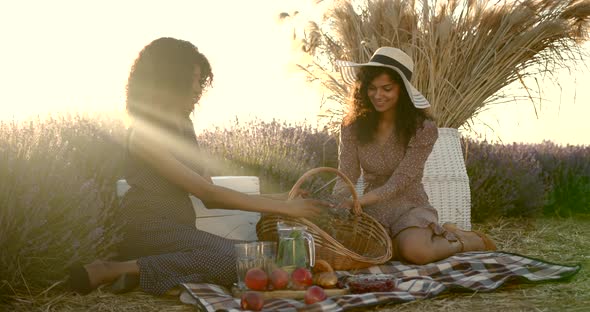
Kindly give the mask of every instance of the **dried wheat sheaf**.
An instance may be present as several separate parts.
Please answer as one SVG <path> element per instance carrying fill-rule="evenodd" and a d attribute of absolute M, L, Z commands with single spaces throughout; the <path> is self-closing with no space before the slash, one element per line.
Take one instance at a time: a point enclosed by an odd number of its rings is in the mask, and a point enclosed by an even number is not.
<path fill-rule="evenodd" d="M 583 54 L 580 44 L 588 38 L 588 24 L 590 13 L 590 1 L 568 0 L 502 0 L 498 1 L 452 0 L 444 1 L 369 0 L 365 1 L 339 1 L 328 11 L 323 21 L 309 21 L 302 40 L 304 51 L 314 56 L 313 62 L 299 66 L 307 72 L 310 79 L 320 81 L 331 93 L 329 98 L 340 105 L 326 108 L 326 116 L 338 123 L 345 112 L 348 92 L 334 66 L 336 58 L 365 63 L 379 46 L 392 46 L 400 48 L 410 55 L 415 62 L 413 83 L 432 104 L 431 111 L 440 127 L 457 128 L 468 125 L 470 120 L 492 103 L 512 102 L 514 98 L 500 91 L 513 82 L 521 83 L 532 101 L 536 98 L 535 89 L 525 84 L 525 77 L 539 78 L 546 74 L 550 76 L 556 69 L 573 67 L 571 60 L 579 60 Z"/>

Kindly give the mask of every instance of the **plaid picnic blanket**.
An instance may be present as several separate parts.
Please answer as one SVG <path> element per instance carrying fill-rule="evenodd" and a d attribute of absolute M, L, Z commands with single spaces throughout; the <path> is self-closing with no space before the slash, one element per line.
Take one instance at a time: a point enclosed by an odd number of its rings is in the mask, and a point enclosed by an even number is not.
<path fill-rule="evenodd" d="M 444 260 L 426 265 L 406 265 L 396 261 L 389 262 L 386 264 L 352 272 L 338 272 L 341 278 L 355 274 L 392 274 L 396 280 L 396 289 L 391 292 L 380 292 L 334 296 L 316 304 L 306 305 L 301 301 L 289 299 L 269 299 L 265 301 L 264 311 L 342 311 L 354 308 L 400 303 L 421 299 L 432 298 L 446 291 L 472 291 L 487 292 L 492 291 L 505 284 L 532 283 L 566 280 L 576 274 L 580 269 L 580 265 L 570 266 L 556 264 L 512 253 L 502 252 L 469 252 L 457 254 Z M 220 286 L 211 284 L 195 284 L 187 283 L 182 285 L 185 290 L 181 295 L 181 302 L 195 305 L 205 311 L 240 311 L 240 299 L 232 297 L 230 292 Z"/>

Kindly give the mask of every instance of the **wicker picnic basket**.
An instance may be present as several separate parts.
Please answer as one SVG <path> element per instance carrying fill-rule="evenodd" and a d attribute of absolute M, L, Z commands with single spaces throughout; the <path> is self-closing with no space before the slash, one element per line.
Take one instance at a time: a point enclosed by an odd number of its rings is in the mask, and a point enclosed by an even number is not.
<path fill-rule="evenodd" d="M 350 270 L 363 268 L 384 263 L 392 258 L 392 242 L 385 228 L 376 220 L 362 211 L 355 188 L 351 182 L 346 176 L 336 169 L 328 167 L 319 167 L 306 172 L 295 184 L 289 194 L 289 199 L 293 199 L 298 194 L 299 189 L 305 180 L 319 173 L 331 172 L 339 176 L 346 184 L 352 194 L 353 206 L 352 213 L 354 221 L 332 220 L 331 225 L 340 233 L 345 233 L 345 235 L 338 235 L 339 241 L 314 223 L 304 218 L 297 218 L 275 215 L 264 214 L 256 225 L 256 230 L 259 240 L 278 241 L 277 222 L 281 221 L 293 225 L 303 225 L 307 227 L 308 232 L 314 237 L 316 258 L 326 260 L 336 270 Z"/>

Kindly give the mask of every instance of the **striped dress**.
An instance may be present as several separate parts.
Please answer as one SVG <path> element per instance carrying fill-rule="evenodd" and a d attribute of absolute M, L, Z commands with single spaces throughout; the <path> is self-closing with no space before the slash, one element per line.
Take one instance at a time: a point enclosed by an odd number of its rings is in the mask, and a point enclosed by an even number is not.
<path fill-rule="evenodd" d="M 139 158 L 127 152 L 125 178 L 131 187 L 122 199 L 120 206 L 116 214 L 116 219 L 122 228 L 123 239 L 118 248 L 117 261 L 136 259 L 140 270 L 140 288 L 147 293 L 159 295 L 184 282 L 203 282 L 229 286 L 237 280 L 233 245 L 237 242 L 195 229 L 195 213 L 188 192 L 170 182 L 149 165 Z M 174 130 L 179 138 L 193 144 L 197 144 L 192 122 L 188 118 L 186 130 Z"/>

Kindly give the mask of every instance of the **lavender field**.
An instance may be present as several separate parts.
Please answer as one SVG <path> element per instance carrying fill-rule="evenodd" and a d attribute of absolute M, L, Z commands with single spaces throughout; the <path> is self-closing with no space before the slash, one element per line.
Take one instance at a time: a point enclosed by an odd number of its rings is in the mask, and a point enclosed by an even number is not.
<path fill-rule="evenodd" d="M 63 293 L 66 267 L 75 262 L 108 257 L 118 237 L 116 229 L 111 227 L 109 221 L 116 206 L 115 183 L 123 174 L 125 128 L 121 121 L 107 117 L 66 116 L 47 120 L 34 120 L 24 123 L 0 123 L 0 284 L 0 304 L 23 304 L 22 299 L 33 305 L 50 293 Z M 465 140 L 463 144 L 472 193 L 472 215 L 477 226 L 488 228 L 499 237 L 504 237 L 497 230 L 499 224 L 517 224 L 575 222 L 570 220 L 587 220 L 590 213 L 590 146 L 561 146 L 551 143 L 501 145 Z M 255 175 L 260 177 L 262 192 L 287 191 L 304 172 L 318 166 L 337 166 L 337 138 L 326 130 L 317 130 L 305 125 L 290 125 L 276 121 L 268 122 L 256 121 L 243 123 L 237 122 L 229 129 L 215 129 L 199 134 L 199 144 L 224 161 L 226 167 L 212 175 Z"/>

